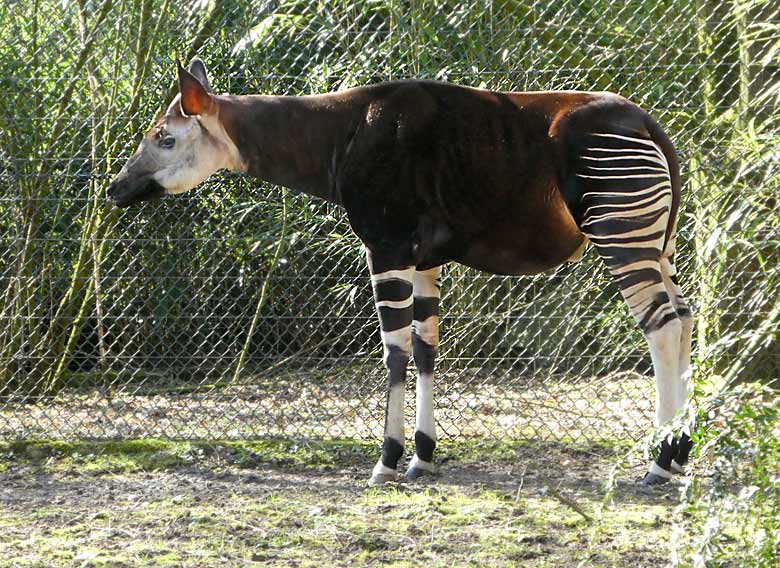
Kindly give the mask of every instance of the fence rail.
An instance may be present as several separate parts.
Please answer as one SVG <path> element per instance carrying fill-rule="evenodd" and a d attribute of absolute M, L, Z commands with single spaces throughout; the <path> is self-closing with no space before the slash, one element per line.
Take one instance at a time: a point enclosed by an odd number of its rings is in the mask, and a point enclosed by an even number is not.
<path fill-rule="evenodd" d="M 780 217 L 777 200 L 780 193 L 780 9 L 770 1 L 638 1 L 412 0 L 218 1 L 122 0 L 7 2 L 0 7 L 0 239 L 0 438 L 157 436 L 191 438 L 380 436 L 385 380 L 379 361 L 380 344 L 364 257 L 340 209 L 241 176 L 220 174 L 189 195 L 117 211 L 103 199 L 107 182 L 175 91 L 173 56 L 204 58 L 217 92 L 306 94 L 407 77 L 432 78 L 501 90 L 580 89 L 617 91 L 648 109 L 668 131 L 682 157 L 684 189 L 678 248 L 683 286 L 695 312 L 695 378 L 699 385 L 721 380 L 780 378 Z M 436 417 L 445 436 L 488 435 L 582 441 L 641 436 L 651 425 L 653 387 L 645 344 L 596 255 L 589 251 L 582 262 L 531 278 L 494 277 L 451 264 L 444 274 Z M 258 307 L 264 282 L 268 282 L 267 300 Z M 248 336 L 257 309 L 260 322 Z"/>

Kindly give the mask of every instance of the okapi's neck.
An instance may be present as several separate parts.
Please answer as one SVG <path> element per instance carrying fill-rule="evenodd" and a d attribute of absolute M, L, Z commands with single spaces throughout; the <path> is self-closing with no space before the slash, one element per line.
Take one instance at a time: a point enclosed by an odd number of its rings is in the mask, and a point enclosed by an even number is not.
<path fill-rule="evenodd" d="M 218 96 L 220 120 L 240 152 L 247 173 L 259 179 L 322 198 L 335 203 L 339 202 L 334 187 L 335 168 L 345 147 L 355 106 L 347 105 L 337 97 L 321 96 L 304 97 L 253 95 L 249 96 Z"/>

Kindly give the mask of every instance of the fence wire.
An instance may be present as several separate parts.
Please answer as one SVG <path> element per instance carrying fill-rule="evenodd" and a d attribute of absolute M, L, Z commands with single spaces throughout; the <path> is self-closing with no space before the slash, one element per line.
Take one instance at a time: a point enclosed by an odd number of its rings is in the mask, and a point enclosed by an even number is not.
<path fill-rule="evenodd" d="M 218 93 L 311 94 L 400 78 L 431 78 L 500 90 L 584 89 L 616 91 L 648 109 L 672 136 L 683 163 L 684 190 L 678 243 L 681 280 L 695 314 L 694 374 L 699 384 L 720 380 L 771 380 L 780 378 L 778 336 L 780 318 L 779 101 L 780 8 L 770 1 L 444 0 L 228 0 L 6 1 L 0 4 L 0 371 L 0 437 L 116 438 L 145 436 L 199 438 L 380 436 L 386 384 L 368 274 L 360 247 L 340 209 L 242 176 L 219 174 L 193 193 L 118 211 L 103 198 L 107 184 L 175 91 L 174 57 L 202 56 Z M 651 425 L 654 386 L 646 343 L 593 250 L 579 263 L 531 278 L 497 277 L 449 264 L 443 277 L 442 343 L 437 363 L 436 418 L 443 437 L 479 435 L 573 441 L 640 437 Z M 254 333 L 247 337 L 266 279 L 269 290 Z M 409 426 L 414 384 L 409 381 Z M 280 242 L 284 253 L 272 263 Z"/>

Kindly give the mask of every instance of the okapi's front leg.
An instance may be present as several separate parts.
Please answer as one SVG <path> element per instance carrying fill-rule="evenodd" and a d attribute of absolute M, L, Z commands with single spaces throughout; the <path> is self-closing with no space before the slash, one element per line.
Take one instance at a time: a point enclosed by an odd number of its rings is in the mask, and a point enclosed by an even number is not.
<path fill-rule="evenodd" d="M 412 348 L 415 364 L 417 368 L 415 454 L 410 463 L 405 478 L 412 480 L 424 475 L 434 473 L 433 454 L 437 440 L 435 428 L 433 394 L 434 365 L 439 339 L 439 307 L 441 266 L 427 270 L 415 271 L 413 285 L 414 304 L 413 313 Z"/>
<path fill-rule="evenodd" d="M 413 313 L 413 278 L 415 271 L 414 267 L 387 269 L 369 253 L 368 259 L 372 283 L 380 324 L 384 355 L 384 363 L 388 370 L 389 384 L 386 407 L 384 438 L 381 457 L 372 472 L 368 485 L 373 486 L 396 480 L 398 463 L 403 454 L 404 434 L 404 417 L 406 372 L 411 350 L 411 329 Z"/>

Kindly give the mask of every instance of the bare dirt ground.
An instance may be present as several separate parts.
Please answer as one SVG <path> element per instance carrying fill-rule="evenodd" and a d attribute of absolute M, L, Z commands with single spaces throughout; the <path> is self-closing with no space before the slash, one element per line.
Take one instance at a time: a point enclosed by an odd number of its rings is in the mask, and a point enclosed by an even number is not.
<path fill-rule="evenodd" d="M 671 515 L 678 498 L 679 480 L 659 489 L 642 489 L 633 481 L 642 475 L 643 465 L 635 462 L 621 472 L 613 499 L 605 504 L 601 484 L 607 480 L 617 454 L 604 446 L 531 445 L 469 441 L 443 443 L 440 448 L 441 475 L 415 484 L 401 483 L 370 490 L 364 485 L 377 454 L 373 442 L 345 441 L 326 443 L 266 442 L 191 443 L 141 440 L 111 443 L 0 443 L 0 566 L 223 566 L 521 566 L 544 567 L 607 566 L 655 567 L 667 564 Z"/>
<path fill-rule="evenodd" d="M 386 395 L 384 370 L 374 376 L 360 369 L 319 376 L 313 374 L 288 372 L 251 377 L 246 384 L 187 384 L 177 393 L 165 381 L 159 390 L 152 381 L 131 382 L 109 388 L 70 389 L 32 401 L 21 397 L 0 398 L 0 439 L 56 438 L 67 439 L 118 439 L 152 437 L 186 439 L 239 439 L 269 437 L 381 438 Z M 631 371 L 592 377 L 552 377 L 548 380 L 510 375 L 481 374 L 478 370 L 439 375 L 435 394 L 437 430 L 446 437 L 473 437 L 584 442 L 628 438 L 638 439 L 652 427 L 654 379 Z M 414 423 L 414 388 L 407 389 L 407 424 Z"/>

